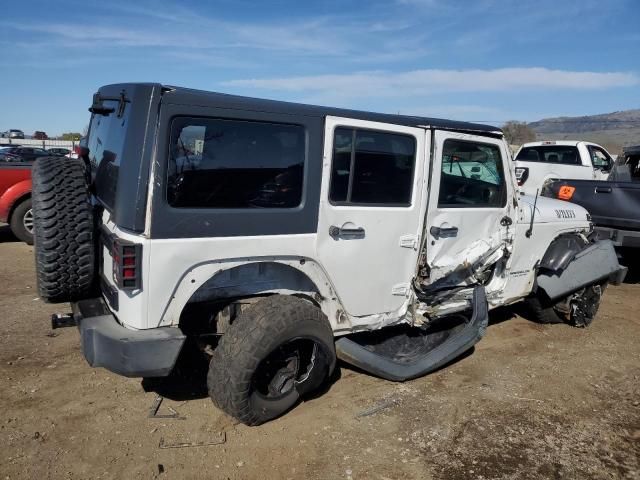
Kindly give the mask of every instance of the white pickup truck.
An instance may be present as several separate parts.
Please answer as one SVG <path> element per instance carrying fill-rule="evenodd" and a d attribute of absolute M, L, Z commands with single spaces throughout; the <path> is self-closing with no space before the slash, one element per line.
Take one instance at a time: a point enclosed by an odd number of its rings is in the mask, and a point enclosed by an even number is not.
<path fill-rule="evenodd" d="M 590 142 L 565 140 L 563 141 L 546 141 L 526 143 L 520 148 L 515 157 L 515 173 L 520 190 L 529 195 L 535 195 L 537 190 L 541 190 L 546 183 L 553 180 L 566 179 L 606 180 L 614 162 L 611 156 L 602 146 Z"/>

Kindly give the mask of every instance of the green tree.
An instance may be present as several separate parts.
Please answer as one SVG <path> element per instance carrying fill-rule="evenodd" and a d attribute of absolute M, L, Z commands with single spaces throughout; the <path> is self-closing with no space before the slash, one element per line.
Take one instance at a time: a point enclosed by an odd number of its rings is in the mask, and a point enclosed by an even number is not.
<path fill-rule="evenodd" d="M 513 120 L 505 122 L 502 128 L 505 138 L 509 144 L 516 145 L 521 145 L 524 143 L 531 142 L 536 140 L 536 132 L 525 122 L 521 122 Z"/>
<path fill-rule="evenodd" d="M 74 141 L 78 141 L 81 139 L 82 135 L 81 133 L 71 132 L 66 132 L 68 133 L 63 133 L 60 137 L 61 140 Z"/>

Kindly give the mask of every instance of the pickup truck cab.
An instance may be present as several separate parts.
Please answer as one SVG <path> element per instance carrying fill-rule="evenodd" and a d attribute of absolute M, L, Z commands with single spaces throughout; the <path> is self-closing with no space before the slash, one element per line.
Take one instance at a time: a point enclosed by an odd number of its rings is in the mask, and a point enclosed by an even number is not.
<path fill-rule="evenodd" d="M 563 179 L 606 180 L 614 162 L 611 156 L 602 146 L 589 142 L 565 140 L 561 141 L 546 141 L 526 143 L 520 148 L 515 157 L 515 168 L 516 176 L 520 190 L 529 195 L 535 195 L 537 191 L 541 191 L 547 182 L 554 180 Z"/>

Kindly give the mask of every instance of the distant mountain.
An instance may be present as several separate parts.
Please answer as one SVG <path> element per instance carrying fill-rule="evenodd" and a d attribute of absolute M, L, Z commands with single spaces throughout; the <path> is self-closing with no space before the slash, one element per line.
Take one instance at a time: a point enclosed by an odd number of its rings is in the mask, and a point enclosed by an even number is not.
<path fill-rule="evenodd" d="M 640 109 L 634 109 L 610 113 L 576 117 L 561 117 L 544 119 L 527 124 L 536 132 L 538 140 L 586 140 L 601 144 L 612 153 L 620 153 L 623 146 L 634 144 L 640 144 Z"/>

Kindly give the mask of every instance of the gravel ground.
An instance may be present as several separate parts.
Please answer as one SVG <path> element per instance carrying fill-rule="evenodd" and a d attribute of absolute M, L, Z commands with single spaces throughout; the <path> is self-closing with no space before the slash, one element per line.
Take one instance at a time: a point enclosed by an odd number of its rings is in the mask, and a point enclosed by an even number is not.
<path fill-rule="evenodd" d="M 240 425 L 217 410 L 204 394 L 198 370 L 186 381 L 161 385 L 119 377 L 101 369 L 90 369 L 80 354 L 77 330 L 73 328 L 51 331 L 49 314 L 69 308 L 44 304 L 36 296 L 32 248 L 16 241 L 5 227 L 0 227 L 0 436 L 0 479 L 167 478 L 258 479 L 545 479 L 549 478 L 640 479 L 640 284 L 627 284 L 607 289 L 599 315 L 587 330 L 561 325 L 538 325 L 505 311 L 494 315 L 486 336 L 471 353 L 432 375 L 402 384 L 377 379 L 343 366 L 324 393 L 303 403 L 282 418 L 257 428 Z M 159 390 L 167 395 L 157 413 L 168 414 L 173 408 L 182 418 L 147 418 Z M 215 442 L 219 444 L 161 449 L 166 445 Z"/>

